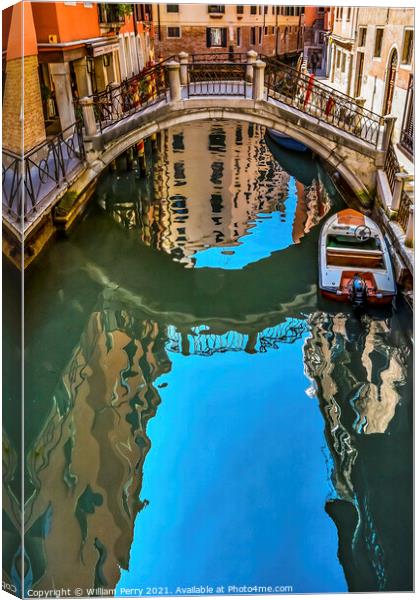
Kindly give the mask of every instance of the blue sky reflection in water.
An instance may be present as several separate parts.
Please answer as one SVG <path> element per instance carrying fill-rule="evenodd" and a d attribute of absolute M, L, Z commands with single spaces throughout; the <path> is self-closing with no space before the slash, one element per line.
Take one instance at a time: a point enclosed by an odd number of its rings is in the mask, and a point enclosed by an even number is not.
<path fill-rule="evenodd" d="M 260 260 L 274 252 L 293 244 L 292 233 L 292 227 L 295 213 L 297 196 L 295 189 L 294 178 L 291 178 L 289 184 L 289 192 L 286 202 L 286 208 L 285 212 L 275 211 L 269 214 L 257 214 L 255 220 L 255 226 L 250 228 L 247 233 L 241 240 L 239 246 L 213 247 L 197 252 L 195 256 L 195 268 L 212 267 L 217 267 L 225 269 L 239 269 L 253 262 Z"/>
<path fill-rule="evenodd" d="M 303 373 L 302 338 L 291 344 L 280 344 L 278 349 L 254 355 L 232 352 L 205 357 L 187 356 L 171 353 L 172 371 L 160 379 L 169 385 L 160 391 L 162 402 L 148 430 L 152 446 L 145 463 L 142 497 L 151 503 L 137 518 L 129 572 L 122 572 L 119 587 L 159 585 L 170 587 L 196 585 L 292 585 L 295 592 L 345 591 L 347 587 L 342 569 L 337 557 L 337 530 L 324 510 L 325 500 L 332 492 L 325 455 L 324 423 L 319 411 L 318 401 L 304 393 L 310 383 Z"/>

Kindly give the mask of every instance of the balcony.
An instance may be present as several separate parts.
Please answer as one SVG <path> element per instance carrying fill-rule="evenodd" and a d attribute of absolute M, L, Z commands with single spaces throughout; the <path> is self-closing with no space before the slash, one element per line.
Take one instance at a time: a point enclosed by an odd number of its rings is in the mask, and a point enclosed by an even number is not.
<path fill-rule="evenodd" d="M 210 17 L 216 18 L 220 18 L 224 16 L 225 12 L 225 5 L 208 5 L 208 13 Z"/>
<path fill-rule="evenodd" d="M 98 15 L 100 28 L 102 33 L 107 33 L 113 31 L 118 31 L 125 22 L 125 15 L 121 12 L 118 4 L 98 4 Z"/>

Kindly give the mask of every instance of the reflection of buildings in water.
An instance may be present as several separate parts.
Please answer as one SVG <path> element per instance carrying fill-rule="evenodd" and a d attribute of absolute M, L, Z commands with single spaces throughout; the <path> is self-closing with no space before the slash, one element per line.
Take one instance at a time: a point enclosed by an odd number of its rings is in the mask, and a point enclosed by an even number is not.
<path fill-rule="evenodd" d="M 377 524 L 379 516 L 376 504 L 372 504 L 377 492 L 361 474 L 368 457 L 362 453 L 359 437 L 368 434 L 385 434 L 395 414 L 396 407 L 401 398 L 399 387 L 405 383 L 407 375 L 403 348 L 390 342 L 390 329 L 385 321 L 378 321 L 365 317 L 362 321 L 345 314 L 330 315 L 323 313 L 314 313 L 309 320 L 310 337 L 306 339 L 304 347 L 305 372 L 315 382 L 318 397 L 326 425 L 326 437 L 334 463 L 333 482 L 339 499 L 326 504 L 326 509 L 337 525 L 340 543 L 339 556 L 344 568 L 350 591 L 385 590 L 387 585 L 386 559 Z"/>
<path fill-rule="evenodd" d="M 396 407 L 400 399 L 399 388 L 406 380 L 405 362 L 402 348 L 391 345 L 388 339 L 390 331 L 385 321 L 366 319 L 361 322 L 353 317 L 344 314 L 328 315 L 324 313 L 314 313 L 309 320 L 311 336 L 306 340 L 304 350 L 306 373 L 316 383 L 319 399 L 322 405 L 333 447 L 332 450 L 339 463 L 336 474 L 337 490 L 341 497 L 352 497 L 351 466 L 355 459 L 356 451 L 352 440 L 355 434 L 385 433 L 395 413 Z M 345 421 L 341 415 L 346 412 Z M 350 330 L 355 324 L 355 331 Z M 361 360 L 354 360 L 357 355 Z"/>
<path fill-rule="evenodd" d="M 297 202 L 295 214 L 295 218 L 293 224 L 292 236 L 294 243 L 298 243 L 313 227 L 317 225 L 329 209 L 331 204 L 325 189 L 319 178 L 313 180 L 311 186 L 305 186 L 300 182 L 296 180 Z"/>
<path fill-rule="evenodd" d="M 208 123 L 169 129 L 163 132 L 159 165 L 155 170 L 155 199 L 162 204 L 162 212 L 168 216 L 162 227 L 161 248 L 180 257 L 190 257 L 198 250 L 210 246 L 234 245 L 248 230 L 258 213 L 286 210 L 285 200 L 287 195 L 289 177 L 278 165 L 274 164 L 263 140 L 263 129 L 251 124 L 247 126 L 231 121 L 216 124 Z M 207 197 L 209 202 L 202 202 Z"/>
<path fill-rule="evenodd" d="M 33 492 L 25 508 L 26 554 L 30 565 L 27 586 L 39 589 L 52 589 L 72 587 L 89 588 L 95 586 L 115 587 L 120 575 L 119 566 L 127 569 L 136 513 L 144 506 L 139 499 L 144 459 L 151 445 L 146 433 L 147 422 L 155 414 L 160 398 L 152 382 L 170 368 L 159 326 L 151 321 L 136 321 L 123 311 L 93 313 L 90 320 L 54 395 L 54 405 L 42 431 L 27 456 L 29 476 Z"/>
<path fill-rule="evenodd" d="M 17 479 L 21 480 L 21 471 L 17 451 L 4 428 L 2 431 L 2 460 L 3 466 L 2 489 L 2 552 L 3 580 L 6 586 L 13 586 L 18 587 L 18 576 L 17 569 L 20 565 L 19 550 L 21 543 L 22 516 L 20 490 L 16 490 L 15 483 Z M 8 591 L 13 591 L 13 587 L 2 588 Z"/>
<path fill-rule="evenodd" d="M 120 175 L 112 177 L 112 182 L 103 192 L 99 201 L 112 215 L 115 220 L 128 229 L 139 229 L 142 240 L 150 246 L 164 250 L 179 260 L 192 265 L 194 253 L 208 247 L 238 245 L 239 241 L 255 223 L 258 214 L 279 211 L 279 218 L 284 220 L 286 212 L 291 209 L 288 203 L 290 176 L 273 157 L 264 140 L 265 128 L 256 125 L 227 121 L 218 123 L 208 122 L 170 128 L 161 132 L 158 157 L 154 166 L 153 191 L 147 182 Z M 296 180 L 297 202 L 292 237 L 297 242 L 316 225 L 329 208 L 330 203 L 322 183 L 317 176 L 311 184 L 305 187 Z"/>

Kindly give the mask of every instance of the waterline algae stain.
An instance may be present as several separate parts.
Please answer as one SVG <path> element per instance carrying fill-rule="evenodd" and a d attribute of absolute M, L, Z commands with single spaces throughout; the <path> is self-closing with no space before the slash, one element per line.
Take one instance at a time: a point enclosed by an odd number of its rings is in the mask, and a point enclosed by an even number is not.
<path fill-rule="evenodd" d="M 56 241 L 32 268 L 26 282 L 26 455 L 25 459 L 26 593 L 58 589 L 111 591 L 116 595 L 165 595 L 204 588 L 204 593 L 266 593 L 411 590 L 412 371 L 411 316 L 399 297 L 397 309 L 358 316 L 317 296 L 317 241 L 323 217 L 345 205 L 318 159 L 309 158 L 273 155 L 261 128 L 223 120 L 184 125 L 163 132 L 151 172 L 143 180 L 121 168 L 102 176 L 89 212 L 69 238 Z M 6 420 L 7 466 L 5 516 L 8 528 L 8 580 L 14 585 L 19 521 L 13 509 L 16 494 L 18 441 Z"/>

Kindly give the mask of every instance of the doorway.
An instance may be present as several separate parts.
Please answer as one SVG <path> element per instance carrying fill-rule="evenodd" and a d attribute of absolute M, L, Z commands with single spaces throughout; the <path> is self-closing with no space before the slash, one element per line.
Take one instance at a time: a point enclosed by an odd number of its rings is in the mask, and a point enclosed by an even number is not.
<path fill-rule="evenodd" d="M 396 76 L 398 61 L 398 55 L 396 49 L 393 49 L 389 59 L 387 71 L 386 85 L 385 89 L 383 109 L 383 114 L 386 115 L 391 113 L 393 99 L 395 87 Z"/>

